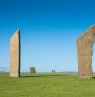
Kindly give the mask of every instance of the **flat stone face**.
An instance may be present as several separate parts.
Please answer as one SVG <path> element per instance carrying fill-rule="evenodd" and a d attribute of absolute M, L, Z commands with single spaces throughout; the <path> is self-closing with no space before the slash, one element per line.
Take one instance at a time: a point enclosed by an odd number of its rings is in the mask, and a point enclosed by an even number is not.
<path fill-rule="evenodd" d="M 89 78 L 90 79 L 91 78 L 93 73 L 92 70 L 92 65 L 91 67 L 92 63 L 92 59 L 93 49 L 93 45 L 95 38 L 95 26 L 93 26 L 89 28 L 86 32 L 82 34 L 82 36 L 77 39 L 77 45 L 78 59 L 78 73 L 80 78 Z"/>
<path fill-rule="evenodd" d="M 20 77 L 20 30 L 17 30 L 13 36 L 11 37 L 10 44 L 10 77 Z"/>

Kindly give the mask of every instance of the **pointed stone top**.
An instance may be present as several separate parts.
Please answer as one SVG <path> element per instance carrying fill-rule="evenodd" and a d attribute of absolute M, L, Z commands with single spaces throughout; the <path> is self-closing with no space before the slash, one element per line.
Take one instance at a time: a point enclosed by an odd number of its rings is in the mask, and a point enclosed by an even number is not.
<path fill-rule="evenodd" d="M 89 27 L 88 31 L 89 30 L 94 33 L 95 33 L 95 24 L 90 27 Z"/>
<path fill-rule="evenodd" d="M 20 35 L 20 29 L 17 29 L 15 33 L 12 35 L 11 40 L 11 42 L 14 38 L 15 37 L 19 37 Z"/>
<path fill-rule="evenodd" d="M 19 36 L 20 32 L 20 29 L 17 29 L 13 36 L 15 36 L 17 33 Z"/>
<path fill-rule="evenodd" d="M 88 28 L 95 28 L 95 24 L 93 24 L 93 25 Z"/>
<path fill-rule="evenodd" d="M 15 31 L 19 33 L 20 31 L 20 29 L 18 29 Z"/>
<path fill-rule="evenodd" d="M 84 32 L 79 36 L 77 40 L 82 37 L 87 33 L 90 32 L 91 33 L 95 33 L 95 24 L 94 24 L 91 26 Z"/>

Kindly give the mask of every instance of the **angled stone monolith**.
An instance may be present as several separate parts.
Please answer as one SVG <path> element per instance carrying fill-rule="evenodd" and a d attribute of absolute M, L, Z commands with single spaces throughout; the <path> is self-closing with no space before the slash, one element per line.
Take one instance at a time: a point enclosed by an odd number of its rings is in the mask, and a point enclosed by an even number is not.
<path fill-rule="evenodd" d="M 77 40 L 77 46 L 78 60 L 78 72 L 79 78 L 86 78 L 90 79 L 93 75 L 92 66 L 92 60 L 93 50 L 93 46 L 95 39 L 95 25 L 92 26 L 80 36 Z"/>
<path fill-rule="evenodd" d="M 20 30 L 17 30 L 13 36 L 11 37 L 10 42 L 10 77 L 20 77 Z"/>

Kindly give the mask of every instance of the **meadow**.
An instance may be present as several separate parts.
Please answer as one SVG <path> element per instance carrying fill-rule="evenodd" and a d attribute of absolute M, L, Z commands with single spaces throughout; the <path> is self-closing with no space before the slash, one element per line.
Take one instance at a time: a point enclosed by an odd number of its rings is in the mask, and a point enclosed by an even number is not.
<path fill-rule="evenodd" d="M 58 74 L 54 75 L 47 73 L 39 73 L 35 75 L 30 75 L 29 73 L 25 73 L 21 74 L 21 78 L 10 78 L 8 75 L 8 73 L 0 73 L 0 97 L 95 97 L 95 80 L 93 77 L 91 80 L 85 79 L 78 79 L 78 78 L 77 74 Z"/>

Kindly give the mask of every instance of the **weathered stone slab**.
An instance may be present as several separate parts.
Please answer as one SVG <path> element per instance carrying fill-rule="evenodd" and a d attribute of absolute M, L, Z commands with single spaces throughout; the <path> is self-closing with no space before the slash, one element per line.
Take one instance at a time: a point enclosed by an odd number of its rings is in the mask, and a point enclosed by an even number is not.
<path fill-rule="evenodd" d="M 17 30 L 13 36 L 11 37 L 10 42 L 10 77 L 20 77 L 20 30 Z"/>
<path fill-rule="evenodd" d="M 35 67 L 30 67 L 30 72 L 31 74 L 36 73 Z"/>
<path fill-rule="evenodd" d="M 89 78 L 90 79 L 91 78 L 93 73 L 92 70 L 92 65 L 91 67 L 92 63 L 92 59 L 93 49 L 93 44 L 95 40 L 95 25 L 91 27 L 87 30 L 87 31 L 82 34 L 81 37 L 80 36 L 77 40 L 77 45 L 78 59 L 78 73 L 80 78 Z"/>

